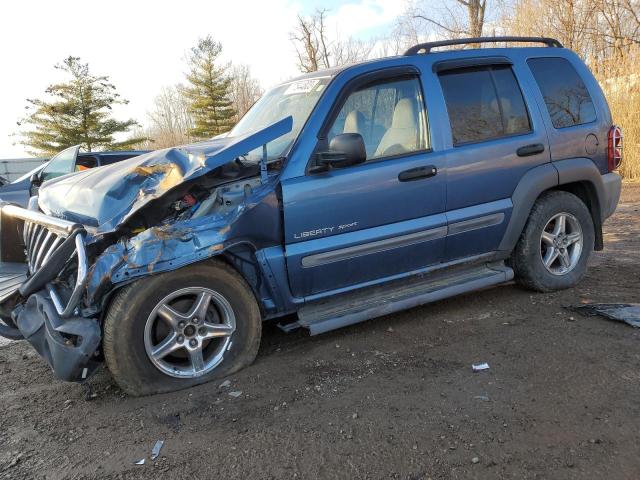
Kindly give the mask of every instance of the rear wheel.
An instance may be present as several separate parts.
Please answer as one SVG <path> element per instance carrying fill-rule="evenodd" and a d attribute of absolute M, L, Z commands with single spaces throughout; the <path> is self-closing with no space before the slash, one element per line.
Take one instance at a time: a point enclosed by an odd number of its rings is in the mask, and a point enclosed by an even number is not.
<path fill-rule="evenodd" d="M 254 295 L 241 277 L 231 267 L 219 262 L 209 262 L 146 278 L 122 289 L 113 300 L 107 313 L 104 325 L 104 352 L 107 365 L 117 383 L 128 393 L 134 395 L 145 395 L 182 389 L 228 375 L 250 364 L 257 354 L 261 332 L 261 317 Z"/>
<path fill-rule="evenodd" d="M 535 202 L 526 225 L 512 256 L 512 263 L 517 281 L 524 286 L 531 289 L 544 292 L 568 288 L 577 284 L 585 274 L 589 257 L 593 249 L 595 236 L 593 222 L 588 208 L 578 197 L 570 193 L 561 191 L 552 191 L 544 194 Z"/>

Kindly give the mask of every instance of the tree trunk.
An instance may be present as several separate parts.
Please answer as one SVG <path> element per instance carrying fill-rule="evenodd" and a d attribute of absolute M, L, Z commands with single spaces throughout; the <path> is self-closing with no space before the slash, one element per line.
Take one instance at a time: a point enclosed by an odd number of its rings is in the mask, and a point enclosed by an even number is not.
<path fill-rule="evenodd" d="M 481 37 L 483 32 L 486 4 L 486 0 L 458 0 L 458 2 L 467 7 L 469 26 L 468 34 L 472 37 Z"/>

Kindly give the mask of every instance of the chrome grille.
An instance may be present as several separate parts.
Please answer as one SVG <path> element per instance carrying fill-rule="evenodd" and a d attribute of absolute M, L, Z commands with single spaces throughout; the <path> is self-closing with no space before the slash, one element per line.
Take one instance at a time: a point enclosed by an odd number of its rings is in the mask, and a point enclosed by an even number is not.
<path fill-rule="evenodd" d="M 45 265 L 52 254 L 63 242 L 67 235 L 51 232 L 46 226 L 27 221 L 25 221 L 23 235 L 26 251 L 26 257 L 29 270 L 32 274 Z"/>
<path fill-rule="evenodd" d="M 84 287 L 87 281 L 88 263 L 85 248 L 85 239 L 86 231 L 84 227 L 75 223 L 9 204 L 0 204 L 0 215 L 7 215 L 24 221 L 22 234 L 25 247 L 25 252 L 30 274 L 34 274 L 46 264 L 51 257 L 67 238 L 72 237 L 75 248 L 72 255 L 77 261 L 77 268 L 75 284 L 71 286 L 72 290 L 65 305 L 63 300 L 66 296 L 59 295 L 53 278 L 46 284 L 46 288 L 56 309 L 62 318 L 67 318 L 74 314 L 83 294 Z"/>

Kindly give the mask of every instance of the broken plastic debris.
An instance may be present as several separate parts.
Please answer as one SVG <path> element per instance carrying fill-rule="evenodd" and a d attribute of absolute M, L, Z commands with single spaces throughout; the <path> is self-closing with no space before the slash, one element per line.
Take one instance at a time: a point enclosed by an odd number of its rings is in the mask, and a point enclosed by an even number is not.
<path fill-rule="evenodd" d="M 231 383 L 231 381 L 230 380 L 226 380 L 220 384 L 219 388 L 226 388 L 230 387 Z"/>
<path fill-rule="evenodd" d="M 584 315 L 600 315 L 612 320 L 623 322 L 640 329 L 640 304 L 591 304 L 571 306 L 565 307 L 568 309 Z"/>
<path fill-rule="evenodd" d="M 145 460 L 146 460 L 144 457 L 143 459 L 139 460 L 134 463 L 136 465 L 143 465 L 145 464 Z"/>
<path fill-rule="evenodd" d="M 478 395 L 473 398 L 479 400 L 483 401 L 488 402 L 490 401 L 490 400 L 489 396 L 485 394 L 486 395 Z"/>
<path fill-rule="evenodd" d="M 229 392 L 229 395 L 235 398 L 237 398 L 241 396 L 242 395 L 242 391 L 231 391 L 233 392 Z"/>
<path fill-rule="evenodd" d="M 151 460 L 155 460 L 159 457 L 160 453 L 161 450 L 164 444 L 164 440 L 158 440 L 152 449 Z"/>
<path fill-rule="evenodd" d="M 490 368 L 489 364 L 485 362 L 486 363 L 474 364 L 472 366 L 473 372 L 477 372 L 490 369 Z"/>

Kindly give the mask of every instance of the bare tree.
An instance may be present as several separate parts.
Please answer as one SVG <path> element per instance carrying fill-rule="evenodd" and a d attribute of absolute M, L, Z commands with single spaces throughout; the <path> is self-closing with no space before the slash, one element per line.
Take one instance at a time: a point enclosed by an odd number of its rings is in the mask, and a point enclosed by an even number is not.
<path fill-rule="evenodd" d="M 230 92 L 231 98 L 236 114 L 236 122 L 243 116 L 260 97 L 263 91 L 259 83 L 255 78 L 251 76 L 250 68 L 246 65 L 233 65 L 230 72 L 231 84 Z"/>
<path fill-rule="evenodd" d="M 319 9 L 313 15 L 306 17 L 299 15 L 295 29 L 289 34 L 296 51 L 298 60 L 298 67 L 303 73 L 307 73 L 363 60 L 369 57 L 375 45 L 375 41 L 364 41 L 349 37 L 343 40 L 336 34 L 330 34 L 328 24 L 328 9 Z"/>
<path fill-rule="evenodd" d="M 357 62 L 369 58 L 375 45 L 375 41 L 365 41 L 353 38 L 354 37 L 348 37 L 345 41 L 338 38 L 331 43 L 330 52 L 330 57 L 334 60 L 330 61 L 330 66 L 339 66 Z"/>
<path fill-rule="evenodd" d="M 422 40 L 424 29 L 423 20 L 417 17 L 415 7 L 409 6 L 403 15 L 399 16 L 391 35 L 387 42 L 391 44 L 390 48 L 397 48 L 397 53 L 404 49 L 417 44 Z"/>
<path fill-rule="evenodd" d="M 328 68 L 328 52 L 325 47 L 323 51 L 323 44 L 326 45 L 326 39 L 322 38 L 325 27 L 326 10 L 319 10 L 311 17 L 298 16 L 298 21 L 295 30 L 290 34 L 290 38 L 295 47 L 298 59 L 298 68 L 304 73 L 313 72 L 323 68 Z"/>
<path fill-rule="evenodd" d="M 147 147 L 156 149 L 170 147 L 191 142 L 194 139 L 188 134 L 193 125 L 193 120 L 189 112 L 188 104 L 185 98 L 182 94 L 183 87 L 179 85 L 175 86 L 163 87 L 160 93 L 155 97 L 152 109 L 147 113 L 148 121 L 148 125 L 145 131 L 146 136 L 152 141 Z"/>
<path fill-rule="evenodd" d="M 432 7 L 432 3 L 423 1 L 412 5 L 408 10 L 407 14 L 415 19 L 424 21 L 434 27 L 446 36 L 451 38 L 466 37 L 478 37 L 482 36 L 484 28 L 487 9 L 487 0 L 450 0 L 442 3 L 441 8 L 437 10 Z"/>
<path fill-rule="evenodd" d="M 598 18 L 597 24 L 592 26 L 593 30 L 592 35 L 601 42 L 601 50 L 609 50 L 606 52 L 602 52 L 606 57 L 609 52 L 618 60 L 625 55 L 625 53 L 631 46 L 640 44 L 640 2 L 637 0 L 594 0 Z"/>
<path fill-rule="evenodd" d="M 640 43 L 640 2 L 636 0 L 519 0 L 503 9 L 501 22 L 509 33 L 520 35 L 541 35 L 554 37 L 586 59 L 597 72 L 608 68 L 606 64 L 609 60 L 622 58 L 630 47 Z"/>
<path fill-rule="evenodd" d="M 595 0 L 518 0 L 511 10 L 507 11 L 502 23 L 506 26 L 509 33 L 519 35 L 550 36 L 556 38 L 566 46 L 584 55 L 588 53 L 590 41 L 589 34 L 591 26 L 596 20 Z"/>

